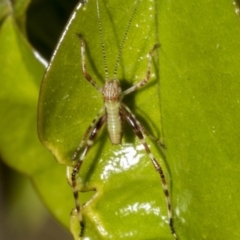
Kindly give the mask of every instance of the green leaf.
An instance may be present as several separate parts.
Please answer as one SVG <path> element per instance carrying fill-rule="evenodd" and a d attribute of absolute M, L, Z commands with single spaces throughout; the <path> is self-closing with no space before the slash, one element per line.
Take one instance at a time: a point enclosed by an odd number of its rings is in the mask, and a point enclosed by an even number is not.
<path fill-rule="evenodd" d="M 239 17 L 236 13 L 232 2 L 224 1 L 202 1 L 195 1 L 161 2 L 159 9 L 161 48 L 160 58 L 161 66 L 160 72 L 161 80 L 161 99 L 163 126 L 166 146 L 167 146 L 166 156 L 167 162 L 171 163 L 171 173 L 173 186 L 175 211 L 177 215 L 176 228 L 182 239 L 239 239 L 240 233 L 238 212 L 240 208 L 237 200 L 240 196 L 239 188 L 240 174 L 239 148 L 240 132 L 239 124 L 240 112 L 239 104 L 240 78 L 239 62 L 240 62 L 239 42 L 240 30 Z"/>
<path fill-rule="evenodd" d="M 65 179 L 65 168 L 57 164 L 50 153 L 42 145 L 38 139 L 36 122 L 37 116 L 37 105 L 40 82 L 44 72 L 44 66 L 36 59 L 30 46 L 19 30 L 12 16 L 10 14 L 2 24 L 0 31 L 0 42 L 1 54 L 0 61 L 1 67 L 0 72 L 1 78 L 0 101 L 0 113 L 1 117 L 0 124 L 0 149 L 1 157 L 8 165 L 26 175 L 29 176 L 47 206 L 57 218 L 67 226 L 69 222 L 69 214 L 71 207 L 71 193 Z M 62 208 L 65 204 L 66 210 Z M 67 192 L 63 196 L 62 192 Z"/>
<path fill-rule="evenodd" d="M 206 1 L 202 0 L 197 2 L 142 2 L 129 32 L 122 56 L 118 76 L 125 88 L 133 84 L 144 75 L 146 59 L 139 61 L 148 51 L 154 43 L 160 41 L 161 45 L 160 56 L 160 66 L 156 58 L 156 79 L 145 88 L 127 99 L 128 103 L 154 135 L 159 136 L 161 131 L 158 99 L 160 95 L 165 143 L 167 147 L 166 159 L 171 175 L 173 203 L 175 216 L 175 225 L 178 235 L 184 239 L 214 239 L 239 238 L 237 213 L 239 206 L 234 200 L 239 198 L 238 183 L 239 170 L 238 151 L 239 133 L 238 127 L 239 111 L 239 27 L 239 19 L 231 2 Z M 99 233 L 105 233 L 114 238 L 126 238 L 130 231 L 134 239 L 154 239 L 166 238 L 168 229 L 165 222 L 165 230 L 159 230 L 160 218 L 167 220 L 163 194 L 160 193 L 158 180 L 145 153 L 139 149 L 139 143 L 132 134 L 128 137 L 129 128 L 121 146 L 111 146 L 105 132 L 99 136 L 84 163 L 80 174 L 86 189 L 97 188 L 97 196 L 83 208 L 87 227 L 86 234 L 90 236 L 89 227 L 91 223 L 99 228 L 94 239 L 100 239 Z M 42 138 L 61 163 L 70 164 L 70 158 L 81 138 L 102 104 L 98 92 L 82 77 L 80 68 L 79 45 L 74 33 L 83 33 L 87 46 L 87 70 L 99 84 L 104 82 L 104 67 L 96 15 L 95 2 L 87 4 L 86 12 L 79 10 L 60 46 L 45 79 L 42 91 L 41 124 Z M 100 5 L 109 76 L 111 77 L 120 43 L 133 10 L 131 2 L 118 4 L 113 2 Z M 128 170 L 122 163 L 124 157 L 136 161 Z M 143 202 L 150 203 L 150 213 L 140 207 Z M 153 209 L 159 209 L 159 216 L 154 215 Z M 125 154 L 132 151 L 137 151 L 130 157 Z M 153 153 L 160 158 L 158 151 L 154 148 Z M 136 216 L 133 210 L 133 202 L 137 208 Z M 159 96 L 159 84 L 161 79 L 161 87 Z M 158 15 L 158 21 L 153 17 Z M 139 163 L 136 157 L 140 157 Z"/>
<path fill-rule="evenodd" d="M 156 42 L 160 42 L 161 47 L 154 56 L 154 75 L 148 86 L 124 99 L 128 105 L 153 135 L 160 137 L 164 131 L 164 142 L 167 148 L 165 160 L 169 170 L 167 177 L 168 183 L 172 185 L 172 202 L 174 209 L 174 225 L 180 239 L 240 239 L 238 214 L 239 184 L 239 93 L 239 15 L 231 2 L 201 0 L 197 2 L 175 1 L 142 1 L 131 26 L 121 59 L 118 75 L 125 90 L 144 76 L 147 63 L 146 55 Z M 116 239 L 172 239 L 167 224 L 167 214 L 164 197 L 158 177 L 145 153 L 130 128 L 126 126 L 122 146 L 111 146 L 105 130 L 99 135 L 85 161 L 80 175 L 85 184 L 85 191 L 96 187 L 98 195 L 84 207 L 84 218 L 86 222 L 85 234 L 93 239 L 109 238 Z M 71 189 L 67 184 L 64 176 L 65 166 L 56 163 L 38 142 L 35 125 L 38 90 L 43 68 L 36 60 L 29 45 L 19 32 L 13 19 L 10 15 L 1 26 L 0 37 L 1 54 L 0 59 L 1 68 L 0 111 L 0 148 L 1 156 L 7 164 L 30 176 L 46 205 L 59 220 L 67 226 L 69 225 L 69 212 L 74 206 Z M 74 33 L 83 33 L 87 46 L 86 58 L 88 71 L 101 86 L 105 78 L 96 13 L 95 1 L 89 1 L 85 11 L 79 9 L 57 51 L 44 83 L 40 102 L 41 138 L 63 164 L 71 164 L 71 157 L 85 131 L 102 105 L 101 95 L 81 75 L 80 44 Z M 100 5 L 103 32 L 110 78 L 112 75 L 120 43 L 133 10 L 133 1 L 109 1 Z M 165 167 L 160 151 L 149 142 L 154 154 Z M 108 232 L 107 237 L 101 237 L 104 232 Z"/>
<path fill-rule="evenodd" d="M 107 136 L 106 129 L 102 130 L 94 143 L 85 160 L 80 173 L 80 180 L 83 191 L 90 191 L 96 188 L 96 195 L 84 206 L 83 213 L 86 225 L 85 236 L 94 239 L 172 239 L 168 224 L 166 203 L 159 176 L 155 171 L 149 158 L 130 127 L 125 126 L 123 140 L 121 145 L 113 146 Z M 53 58 L 44 79 L 39 100 L 39 132 L 42 142 L 52 151 L 59 163 L 66 164 L 72 166 L 71 158 L 82 137 L 103 104 L 102 95 L 88 83 L 81 72 L 80 42 L 75 33 L 82 33 L 86 42 L 86 64 L 88 72 L 96 81 L 100 87 L 106 81 L 95 1 L 89 1 L 84 9 L 82 8 L 77 11 Z M 128 34 L 121 58 L 117 76 L 121 80 L 123 90 L 145 78 L 148 61 L 147 54 L 159 40 L 156 31 L 156 15 L 157 9 L 155 3 L 148 1 L 140 3 Z M 120 7 L 118 1 L 113 1 L 106 3 L 100 1 L 100 10 L 104 43 L 106 52 L 107 65 L 109 72 L 109 78 L 113 78 L 113 73 L 120 45 L 126 31 L 127 26 L 134 10 L 134 1 L 123 2 Z M 160 138 L 161 126 L 159 103 L 159 87 L 157 68 L 154 67 L 151 81 L 148 86 L 126 98 L 125 102 L 139 117 L 149 131 Z M 152 146 L 152 150 L 167 173 L 162 157 L 161 150 L 149 142 Z M 154 65 L 158 65 L 158 51 L 154 56 Z"/>

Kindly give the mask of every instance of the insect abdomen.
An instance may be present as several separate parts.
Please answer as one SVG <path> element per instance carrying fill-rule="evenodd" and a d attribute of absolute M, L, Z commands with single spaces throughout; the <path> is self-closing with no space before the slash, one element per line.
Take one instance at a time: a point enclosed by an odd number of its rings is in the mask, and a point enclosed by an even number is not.
<path fill-rule="evenodd" d="M 119 113 L 120 103 L 118 102 L 105 102 L 106 111 L 107 115 L 107 127 L 109 136 L 112 143 L 113 144 L 119 144 L 121 143 L 122 131 L 122 125 L 121 118 Z"/>

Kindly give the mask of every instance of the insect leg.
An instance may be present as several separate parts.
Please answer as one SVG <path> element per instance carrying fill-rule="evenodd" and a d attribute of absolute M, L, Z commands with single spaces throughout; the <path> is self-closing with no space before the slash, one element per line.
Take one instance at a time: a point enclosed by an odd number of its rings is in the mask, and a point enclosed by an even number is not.
<path fill-rule="evenodd" d="M 149 81 L 151 73 L 152 60 L 154 52 L 160 45 L 159 44 L 155 44 L 154 46 L 149 53 L 148 56 L 149 57 L 147 69 L 145 78 L 141 81 L 137 83 L 131 87 L 126 90 L 122 92 L 122 96 L 126 95 L 137 90 L 138 89 L 142 87 Z"/>
<path fill-rule="evenodd" d="M 82 64 L 81 68 L 82 66 L 82 71 L 84 76 L 86 80 L 90 82 L 92 85 L 93 86 L 100 92 L 101 92 L 101 89 L 88 73 L 86 67 L 85 54 L 85 50 L 86 48 L 84 40 L 82 35 L 81 34 L 77 34 L 78 38 L 79 37 L 81 44 L 81 54 Z"/>
<path fill-rule="evenodd" d="M 86 141 L 87 137 L 88 137 L 90 132 L 92 132 L 92 131 L 95 127 L 97 122 L 104 111 L 104 106 L 99 112 L 92 122 L 91 124 L 88 128 L 79 144 L 72 157 L 72 160 L 75 160 L 76 159 L 79 152 L 83 146 Z"/>
<path fill-rule="evenodd" d="M 157 138 L 149 133 L 145 128 L 137 119 L 133 112 L 123 103 L 120 104 L 124 107 L 124 108 L 135 120 L 137 124 L 143 133 L 158 144 L 162 149 L 163 150 L 167 149 L 166 148 L 164 144 L 165 143 L 163 143 Z"/>
<path fill-rule="evenodd" d="M 91 147 L 98 133 L 106 121 L 106 115 L 104 115 L 100 118 L 99 118 L 94 127 L 93 127 L 88 139 L 85 147 L 81 156 L 74 167 L 72 171 L 71 178 L 72 185 L 74 198 L 75 200 L 75 207 L 77 211 L 80 225 L 80 237 L 82 237 L 83 236 L 84 226 L 81 210 L 81 207 L 79 202 L 79 198 L 77 182 L 76 178 L 79 172 L 82 165 L 84 158 L 85 160 L 86 155 Z"/>
<path fill-rule="evenodd" d="M 150 158 L 155 169 L 159 174 L 161 179 L 163 189 L 166 200 L 167 206 L 168 211 L 169 225 L 171 232 L 175 239 L 176 240 L 177 240 L 177 236 L 173 225 L 172 210 L 171 202 L 168 187 L 166 181 L 165 176 L 162 169 L 160 165 L 157 161 L 153 155 L 144 138 L 143 132 L 141 127 L 135 117 L 133 117 L 133 115 L 127 111 L 124 111 L 124 116 L 132 128 L 136 135 L 139 139 L 144 147 L 149 157 Z"/>

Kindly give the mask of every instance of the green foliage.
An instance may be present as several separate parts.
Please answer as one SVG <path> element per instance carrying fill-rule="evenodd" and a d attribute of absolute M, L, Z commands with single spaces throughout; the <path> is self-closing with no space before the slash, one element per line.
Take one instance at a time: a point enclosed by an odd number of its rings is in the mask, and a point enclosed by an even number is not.
<path fill-rule="evenodd" d="M 110 238 L 119 239 L 135 238 L 142 239 L 172 238 L 167 222 L 167 209 L 160 180 L 141 144 L 134 135 L 129 127 L 125 127 L 122 145 L 112 146 L 105 129 L 97 138 L 84 163 L 80 173 L 82 188 L 85 191 L 97 190 L 93 200 L 86 205 L 83 210 L 86 227 L 85 235 L 93 239 L 106 239 Z M 71 157 L 88 127 L 103 105 L 101 94 L 88 83 L 84 77 L 81 70 L 80 42 L 75 33 L 81 33 L 84 37 L 87 47 L 86 58 L 88 71 L 101 87 L 105 80 L 105 75 L 95 2 L 89 2 L 85 8 L 78 11 L 57 51 L 45 76 L 42 87 L 39 103 L 39 131 L 41 139 L 44 143 L 54 154 L 56 158 L 60 163 L 72 166 Z M 133 20 L 123 51 L 117 76 L 123 84 L 124 89 L 145 78 L 148 61 L 147 54 L 158 41 L 155 25 L 157 20 L 155 15 L 156 5 L 148 1 L 140 3 L 136 15 Z M 120 44 L 126 31 L 127 25 L 134 10 L 134 1 L 124 3 L 120 8 L 117 1 L 106 4 L 101 3 L 100 8 L 103 36 L 106 52 L 107 66 L 109 70 L 109 78 L 112 78 Z M 130 96 L 125 101 L 142 119 L 145 124 L 155 135 L 160 136 L 161 123 L 159 104 L 159 84 L 156 77 L 156 66 L 153 70 L 154 75 L 149 86 Z M 161 151 L 153 147 L 153 151 L 164 166 L 161 156 Z M 156 51 L 154 64 L 158 65 L 158 52 Z M 151 111 L 149 111 L 149 102 L 151 102 Z"/>
<path fill-rule="evenodd" d="M 29 176 L 47 206 L 58 219 L 67 226 L 71 207 L 71 192 L 65 178 L 65 168 L 57 164 L 49 152 L 43 147 L 38 138 L 37 133 L 37 104 L 40 84 L 44 71 L 44 67 L 34 55 L 31 47 L 20 31 L 11 12 L 9 11 L 1 25 L 0 34 L 0 47 L 1 51 L 0 62 L 1 66 L 0 74 L 1 78 L 0 101 L 0 114 L 1 118 L 0 125 L 0 149 L 1 157 L 8 165 L 21 172 Z M 62 205 L 68 205 L 69 210 L 63 211 Z M 67 192 L 64 196 L 60 193 Z"/>
<path fill-rule="evenodd" d="M 163 139 L 167 148 L 165 158 L 153 142 L 149 141 L 154 154 L 163 166 L 171 189 L 174 214 L 174 224 L 180 239 L 239 239 L 239 189 L 239 145 L 240 131 L 238 125 L 240 115 L 239 104 L 240 54 L 238 50 L 240 30 L 239 17 L 230 1 L 149 1 L 141 1 L 125 44 L 117 75 L 123 84 L 123 90 L 145 77 L 147 62 L 146 55 L 155 43 L 159 42 L 161 47 L 154 56 L 153 76 L 148 86 L 126 98 L 125 102 L 136 114 L 144 125 L 154 135 Z M 12 16 L 6 17 L 9 8 L 0 6 L 2 21 L 0 32 L 1 63 L 0 116 L 0 153 L 6 163 L 30 177 L 47 206 L 63 225 L 69 226 L 69 213 L 74 206 L 71 190 L 65 179 L 65 165 L 71 165 L 71 157 L 82 136 L 102 105 L 101 95 L 85 80 L 81 72 L 80 43 L 75 33 L 82 33 L 87 45 L 86 58 L 88 71 L 100 86 L 104 83 L 105 78 L 96 12 L 95 1 L 89 1 L 85 9 L 78 10 L 59 47 L 43 82 L 39 105 L 39 130 L 41 139 L 62 165 L 56 163 L 51 156 L 39 143 L 36 131 L 36 111 L 39 86 L 44 69 L 34 56 L 30 47 L 20 32 Z M 164 198 L 158 176 L 141 146 L 129 127 L 126 126 L 122 146 L 112 146 L 105 130 L 101 132 L 85 160 L 79 179 L 85 192 L 96 189 L 95 197 L 84 206 L 84 218 L 86 222 L 86 235 L 93 239 L 172 239 L 167 223 L 167 213 Z M 103 34 L 110 78 L 112 77 L 120 43 L 133 10 L 133 1 L 112 1 L 100 3 Z"/>
<path fill-rule="evenodd" d="M 225 1 L 189 1 L 188 3 L 181 1 L 179 7 L 162 3 L 160 7 L 161 37 L 162 48 L 161 57 L 161 95 L 163 127 L 167 150 L 166 157 L 168 162 L 173 163 L 171 168 L 172 180 L 176 197 L 174 203 L 177 210 L 177 219 L 176 226 L 182 239 L 240 239 L 238 215 L 240 206 L 236 200 L 240 198 L 238 185 L 240 164 L 239 160 L 240 150 L 238 146 L 240 138 L 239 117 L 240 119 L 239 96 L 240 86 L 239 82 L 240 76 L 239 64 L 240 60 L 240 54 L 238 50 L 240 46 L 240 21 L 231 2 Z"/>

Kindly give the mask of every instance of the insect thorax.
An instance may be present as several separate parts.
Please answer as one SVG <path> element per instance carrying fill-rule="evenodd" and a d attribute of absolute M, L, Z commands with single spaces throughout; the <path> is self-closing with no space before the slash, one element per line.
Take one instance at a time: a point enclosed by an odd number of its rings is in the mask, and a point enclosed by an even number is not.
<path fill-rule="evenodd" d="M 104 99 L 105 102 L 116 102 L 121 100 L 121 96 L 122 90 L 119 81 L 116 79 L 112 79 L 114 80 L 110 80 L 106 81 L 106 82 L 102 89 L 102 92 Z"/>

